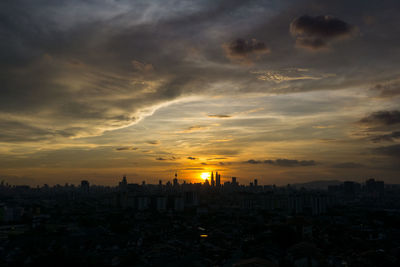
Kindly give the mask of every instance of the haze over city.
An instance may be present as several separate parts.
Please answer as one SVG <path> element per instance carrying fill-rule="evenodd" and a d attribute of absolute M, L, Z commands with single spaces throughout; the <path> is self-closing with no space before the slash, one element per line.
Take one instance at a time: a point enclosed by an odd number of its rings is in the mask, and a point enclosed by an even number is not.
<path fill-rule="evenodd" d="M 247 184 L 257 178 L 259 183 L 283 185 L 316 180 L 350 180 L 362 182 L 372 177 L 390 183 L 399 183 L 400 131 L 400 89 L 399 84 L 400 46 L 399 1 L 388 1 L 122 1 L 102 0 L 98 1 L 13 1 L 0 2 L 0 179 L 12 184 L 49 185 L 71 183 L 79 184 L 84 178 L 93 184 L 114 185 L 125 175 L 134 183 L 173 180 L 175 172 L 188 182 L 202 182 L 211 171 L 219 171 L 223 183 L 234 176 Z"/>

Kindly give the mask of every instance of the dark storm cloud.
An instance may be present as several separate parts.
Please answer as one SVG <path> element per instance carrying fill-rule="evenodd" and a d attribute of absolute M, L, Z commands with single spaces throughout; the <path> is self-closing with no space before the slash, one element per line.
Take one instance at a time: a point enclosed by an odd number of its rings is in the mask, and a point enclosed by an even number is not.
<path fill-rule="evenodd" d="M 385 146 L 384 146 L 373 149 L 374 152 L 380 154 L 397 158 L 400 158 L 400 144 L 395 144 L 397 145 Z"/>
<path fill-rule="evenodd" d="M 300 160 L 286 159 L 266 160 L 257 160 L 251 159 L 247 161 L 244 163 L 255 164 L 266 164 L 285 167 L 306 166 L 312 166 L 316 165 L 316 162 L 313 160 Z"/>
<path fill-rule="evenodd" d="M 55 133 L 26 124 L 14 121 L 6 120 L 0 120 L 0 125 L 1 129 L 0 134 L 0 141 L 5 142 L 18 142 L 35 141 L 39 141 L 51 137 L 55 135 Z"/>
<path fill-rule="evenodd" d="M 377 135 L 371 138 L 371 141 L 375 143 L 377 143 L 385 141 L 389 142 L 393 142 L 398 139 L 400 139 L 400 131 L 396 131 L 389 134 Z"/>
<path fill-rule="evenodd" d="M 394 82 L 386 83 L 382 84 L 378 84 L 374 87 L 372 89 L 373 92 L 377 92 L 379 97 L 385 98 L 389 98 L 394 97 L 400 95 L 400 85 L 398 81 Z"/>
<path fill-rule="evenodd" d="M 163 104 L 186 96 L 197 95 L 217 95 L 253 92 L 274 93 L 287 93 L 340 88 L 346 85 L 353 85 L 369 79 L 375 79 L 368 69 L 359 70 L 364 59 L 378 64 L 385 60 L 385 55 L 391 54 L 392 62 L 396 61 L 398 42 L 393 36 L 398 36 L 395 27 L 380 27 L 375 32 L 382 32 L 381 36 L 390 36 L 390 40 L 384 39 L 368 40 L 364 45 L 327 58 L 310 59 L 297 58 L 287 32 L 287 26 L 295 16 L 306 12 L 303 4 L 294 1 L 276 9 L 269 1 L 205 1 L 190 5 L 177 5 L 178 1 L 162 1 L 162 8 L 154 1 L 71 1 L 2 1 L 0 11 L 0 36 L 4 42 L 0 42 L 0 115 L 18 114 L 14 122 L 35 121 L 34 129 L 26 128 L 26 134 L 16 136 L 13 141 L 24 140 L 30 130 L 36 141 L 58 137 L 83 137 L 101 135 L 106 131 L 122 128 L 133 124 Z M 278 65 L 302 67 L 305 63 L 317 68 L 341 70 L 340 80 L 334 79 L 328 83 L 322 79 L 311 84 L 299 81 L 289 87 L 270 88 L 247 72 L 226 62 L 226 55 L 236 58 L 253 61 L 261 54 L 267 53 L 270 48 L 275 52 L 268 55 L 268 68 L 274 68 Z M 321 28 L 302 25 L 304 32 L 328 42 L 345 37 L 344 32 L 335 28 L 328 37 L 321 33 Z M 335 10 L 338 15 L 347 10 L 348 2 L 324 3 L 323 11 Z M 238 36 L 255 37 L 256 39 L 244 39 L 227 44 L 224 55 L 220 45 Z M 375 43 L 387 46 L 391 49 L 375 49 Z M 390 64 L 381 64 L 389 70 L 397 69 Z M 383 15 L 390 9 L 379 6 Z M 213 86 L 222 82 L 229 83 L 218 88 Z M 363 11 L 376 11 L 365 5 Z M 369 57 L 358 57 L 357 51 Z M 263 60 L 259 60 L 260 67 L 265 67 Z M 396 24 L 391 21 L 386 21 L 392 26 Z"/>
<path fill-rule="evenodd" d="M 251 159 L 247 161 L 244 163 L 255 164 L 259 164 L 264 162 L 260 160 L 258 160 Z"/>
<path fill-rule="evenodd" d="M 365 136 L 365 139 L 374 143 L 387 142 L 394 142 L 400 139 L 400 111 L 396 110 L 383 110 L 381 111 L 374 112 L 368 115 L 358 121 L 358 124 L 362 126 L 360 134 Z"/>
<path fill-rule="evenodd" d="M 39 127 L 34 125 L 34 121 L 29 123 L 25 121 L 19 123 L 17 120 L 13 121 L 9 119 L 4 119 L 0 118 L 0 142 L 24 142 L 41 141 L 54 138 L 61 137 L 67 138 L 74 136 L 75 132 L 82 130 L 80 127 L 75 127 L 65 128 L 62 130 L 52 130 L 46 127 Z"/>
<path fill-rule="evenodd" d="M 400 122 L 400 111 L 396 110 L 393 110 L 389 111 L 379 111 L 375 112 L 368 116 L 361 119 L 360 123 L 368 125 L 392 125 L 399 124 Z"/>
<path fill-rule="evenodd" d="M 248 56 L 249 54 L 256 53 L 262 53 L 269 52 L 269 50 L 265 44 L 264 42 L 259 41 L 256 39 L 247 40 L 239 38 L 234 41 L 231 42 L 228 47 L 230 56 Z"/>
<path fill-rule="evenodd" d="M 264 42 L 259 41 L 255 38 L 248 40 L 243 39 L 239 38 L 229 43 L 224 45 L 225 52 L 228 58 L 233 60 L 246 61 L 251 61 L 251 56 L 257 56 L 271 52 Z"/>
<path fill-rule="evenodd" d="M 315 16 L 303 15 L 293 20 L 290 25 L 290 31 L 292 35 L 296 37 L 296 45 L 300 47 L 310 48 L 316 50 L 329 47 L 331 41 L 338 40 L 350 37 L 354 32 L 356 28 L 353 26 L 339 19 L 332 16 L 327 15 L 323 16 Z"/>
<path fill-rule="evenodd" d="M 352 162 L 342 162 L 344 163 L 340 163 L 332 165 L 333 168 L 360 168 L 364 166 L 364 165 L 358 163 Z"/>
<path fill-rule="evenodd" d="M 323 38 L 335 38 L 339 37 L 346 36 L 351 33 L 354 27 L 339 19 L 332 16 L 324 15 L 326 16 L 314 16 L 304 15 L 297 18 L 291 23 L 291 32 L 296 35 L 301 35 L 303 34 L 311 36 L 315 36 Z"/>
<path fill-rule="evenodd" d="M 151 13 L 154 8 L 153 3 L 125 3 L 102 1 L 97 3 L 73 1 L 64 4 L 47 2 L 14 1 L 3 3 L 0 12 L 0 36 L 8 41 L 0 43 L 0 81 L 2 85 L 0 101 L 0 113 L 16 113 L 20 116 L 14 120 L 21 122 L 34 119 L 31 114 L 38 114 L 40 121 L 36 127 L 44 132 L 36 131 L 33 135 L 42 134 L 40 138 L 47 139 L 54 133 L 68 133 L 68 137 L 77 137 L 98 135 L 107 130 L 111 130 L 130 125 L 159 105 L 193 92 L 201 93 L 197 86 L 206 84 L 201 77 L 195 74 L 197 67 L 188 65 L 183 59 L 192 55 L 193 45 L 188 43 L 188 32 L 198 31 L 199 37 L 208 26 L 210 18 L 218 19 L 245 4 L 241 1 L 223 1 L 209 6 L 201 4 L 189 12 L 181 12 L 174 7 L 175 3 L 166 2 L 162 19 Z M 149 12 L 145 18 L 138 10 L 138 5 Z M 84 17 L 85 9 L 90 10 Z M 216 49 L 220 50 L 219 44 Z"/>

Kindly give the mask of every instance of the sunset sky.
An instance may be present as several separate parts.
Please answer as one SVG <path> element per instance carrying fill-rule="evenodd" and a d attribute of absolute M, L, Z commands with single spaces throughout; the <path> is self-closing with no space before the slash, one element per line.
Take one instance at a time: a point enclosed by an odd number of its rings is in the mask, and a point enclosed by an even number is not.
<path fill-rule="evenodd" d="M 94 184 L 115 185 L 125 173 L 129 182 L 169 180 L 178 172 L 178 178 L 198 183 L 202 172 L 219 171 L 223 182 L 235 175 L 242 184 L 258 177 L 260 184 L 283 184 L 317 180 L 348 180 L 363 181 L 369 178 L 381 179 L 389 183 L 400 183 L 400 1 L 343 1 L 275 1 L 209 0 L 205 1 L 153 0 L 132 1 L 128 0 L 1 0 L 0 8 L 0 179 L 13 184 L 76 183 L 85 178 Z"/>

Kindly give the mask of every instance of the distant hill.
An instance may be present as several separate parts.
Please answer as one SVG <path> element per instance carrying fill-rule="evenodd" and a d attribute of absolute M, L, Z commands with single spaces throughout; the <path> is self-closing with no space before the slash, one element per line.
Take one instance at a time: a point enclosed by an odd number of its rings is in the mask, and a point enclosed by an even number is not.
<path fill-rule="evenodd" d="M 300 183 L 292 184 L 292 186 L 297 188 L 299 189 L 303 187 L 307 189 L 326 189 L 329 187 L 327 186 L 335 185 L 339 185 L 343 183 L 342 181 L 336 180 L 322 180 L 318 181 L 312 181 L 304 183 Z"/>

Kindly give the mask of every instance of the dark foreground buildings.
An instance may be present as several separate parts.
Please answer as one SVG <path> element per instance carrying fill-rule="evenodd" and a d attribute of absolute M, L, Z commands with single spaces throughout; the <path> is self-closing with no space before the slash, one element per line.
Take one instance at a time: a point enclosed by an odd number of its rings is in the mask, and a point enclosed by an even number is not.
<path fill-rule="evenodd" d="M 193 184 L 180 181 L 176 175 L 172 182 L 154 184 L 130 184 L 125 176 L 116 187 L 94 186 L 85 180 L 78 186 L 71 185 L 31 188 L 27 186 L 12 186 L 0 184 L 0 266 L 350 266 L 399 266 L 400 240 L 400 188 L 396 185 L 386 185 L 382 182 L 371 179 L 362 184 L 348 181 L 320 189 L 309 189 L 290 185 L 282 187 L 259 185 L 257 179 L 248 185 L 241 185 L 235 177 L 222 184 L 220 174 L 214 172 L 205 184 Z"/>

